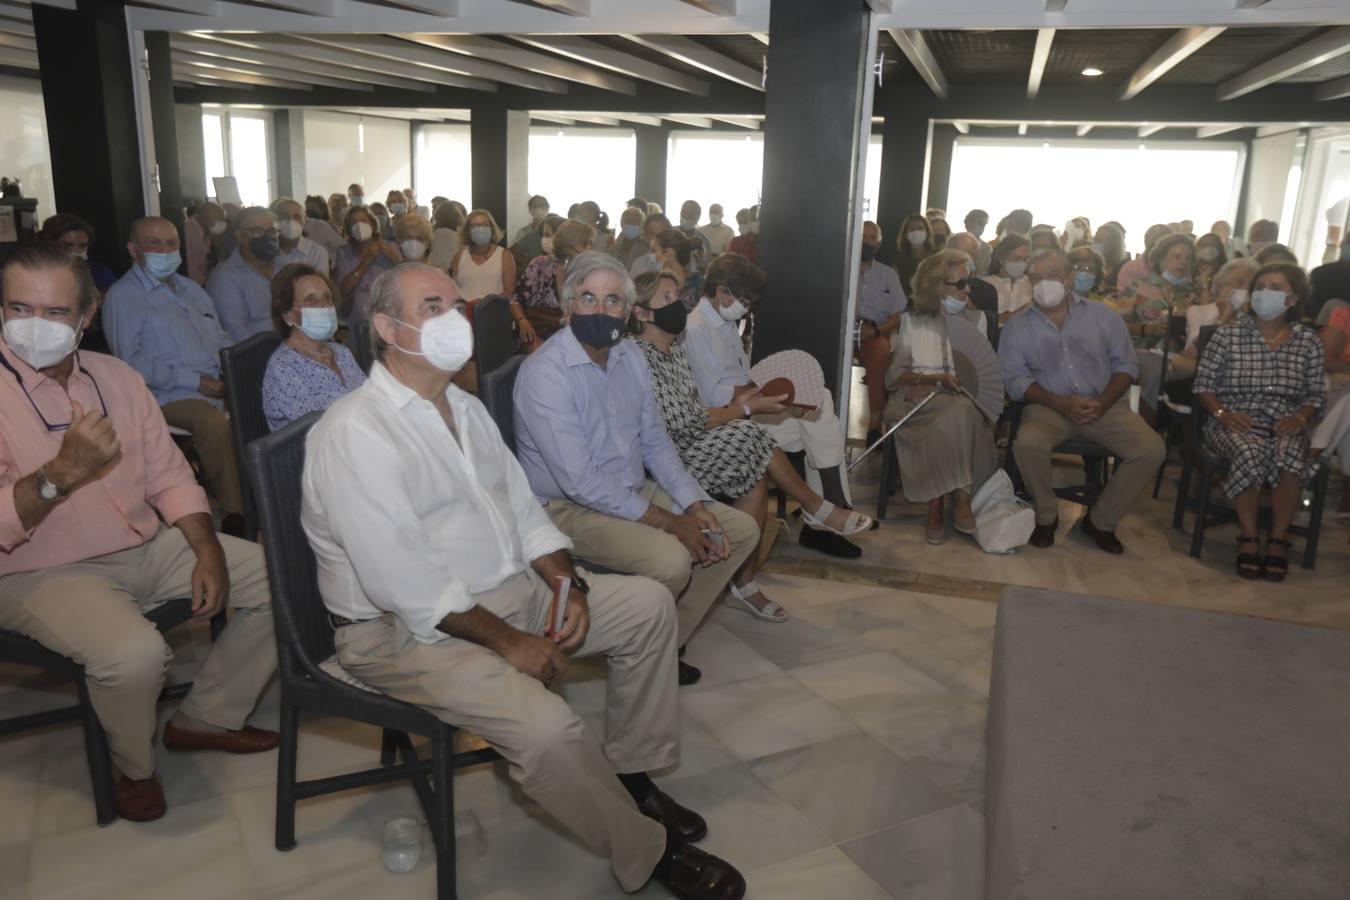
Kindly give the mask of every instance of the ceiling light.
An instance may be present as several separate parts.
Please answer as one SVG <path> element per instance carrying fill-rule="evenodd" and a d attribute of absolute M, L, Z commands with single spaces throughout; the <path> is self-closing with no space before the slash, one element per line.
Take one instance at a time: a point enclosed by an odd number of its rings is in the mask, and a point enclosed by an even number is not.
<path fill-rule="evenodd" d="M 1098 77 L 1103 74 L 1103 70 L 1095 67 L 1088 67 L 1082 70 L 1081 74 L 1086 77 Z"/>

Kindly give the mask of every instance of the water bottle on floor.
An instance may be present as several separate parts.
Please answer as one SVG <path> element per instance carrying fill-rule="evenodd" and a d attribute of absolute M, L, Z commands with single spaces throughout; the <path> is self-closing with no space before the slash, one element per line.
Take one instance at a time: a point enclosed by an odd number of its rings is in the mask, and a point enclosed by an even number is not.
<path fill-rule="evenodd" d="M 397 816 L 387 820 L 384 826 L 383 845 L 383 862 L 387 869 L 396 873 L 404 873 L 413 869 L 419 861 L 421 853 L 421 834 L 423 822 L 420 818 L 411 816 Z"/>

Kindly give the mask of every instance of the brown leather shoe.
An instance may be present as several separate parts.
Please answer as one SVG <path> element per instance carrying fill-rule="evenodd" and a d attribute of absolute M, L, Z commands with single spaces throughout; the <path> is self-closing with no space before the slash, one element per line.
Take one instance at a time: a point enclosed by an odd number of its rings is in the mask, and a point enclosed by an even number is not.
<path fill-rule="evenodd" d="M 1057 530 L 1059 523 L 1057 518 L 1055 521 L 1047 525 L 1036 525 L 1029 539 L 1030 545 L 1039 548 L 1047 548 L 1053 546 Z"/>
<path fill-rule="evenodd" d="M 262 752 L 275 748 L 279 742 L 279 733 L 248 726 L 236 731 L 214 732 L 193 731 L 176 727 L 170 722 L 164 727 L 163 742 L 165 749 L 177 752 L 201 750 L 217 750 L 238 754 L 248 754 Z"/>
<path fill-rule="evenodd" d="M 119 773 L 113 784 L 114 804 L 119 816 L 130 821 L 143 822 L 151 821 L 161 818 L 166 813 L 166 800 L 157 774 L 142 780 L 133 780 Z"/>
<path fill-rule="evenodd" d="M 1114 533 L 1097 528 L 1091 521 L 1091 509 L 1081 519 L 1081 528 L 1085 535 L 1091 538 L 1099 549 L 1114 555 L 1120 555 L 1124 553 L 1124 547 Z"/>

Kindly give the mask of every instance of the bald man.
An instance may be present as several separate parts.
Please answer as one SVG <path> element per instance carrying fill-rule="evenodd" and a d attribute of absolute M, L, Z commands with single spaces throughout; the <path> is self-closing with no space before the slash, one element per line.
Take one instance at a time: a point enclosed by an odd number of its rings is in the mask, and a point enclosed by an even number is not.
<path fill-rule="evenodd" d="M 224 385 L 219 370 L 219 350 L 232 344 L 218 320 L 211 298 L 198 284 L 177 272 L 182 262 L 178 231 L 166 218 L 148 217 L 134 221 L 127 249 L 134 261 L 133 267 L 107 291 L 102 323 L 112 352 L 138 371 L 160 405 L 168 424 L 189 431 L 224 517 L 221 529 L 228 534 L 243 534 L 242 499 L 229 422 L 223 410 Z"/>

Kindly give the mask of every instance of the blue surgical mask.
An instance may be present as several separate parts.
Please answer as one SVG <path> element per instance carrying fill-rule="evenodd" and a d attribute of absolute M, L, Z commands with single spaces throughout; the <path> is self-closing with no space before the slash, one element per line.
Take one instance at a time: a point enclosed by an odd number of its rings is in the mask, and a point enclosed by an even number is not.
<path fill-rule="evenodd" d="M 487 244 L 491 241 L 492 235 L 492 228 L 489 226 L 472 226 L 469 230 L 469 236 L 472 243 L 478 246 L 482 246 Z"/>
<path fill-rule="evenodd" d="M 959 297 L 953 296 L 942 297 L 941 303 L 944 309 L 948 314 L 955 315 L 962 313 L 967 307 L 966 301 Z"/>
<path fill-rule="evenodd" d="M 680 228 L 687 232 L 695 230 L 698 224 L 698 219 L 681 218 L 680 223 Z"/>
<path fill-rule="evenodd" d="M 1162 271 L 1162 277 L 1167 283 L 1175 287 L 1179 287 L 1190 283 L 1191 279 L 1184 275 L 1180 276 L 1172 274 L 1170 271 Z"/>
<path fill-rule="evenodd" d="M 394 203 L 389 206 L 390 213 L 394 216 L 399 216 L 404 215 L 407 211 L 406 204 L 400 203 Z"/>
<path fill-rule="evenodd" d="M 637 239 L 641 233 L 641 225 L 635 224 L 621 225 L 623 237 L 627 240 L 632 241 Z"/>
<path fill-rule="evenodd" d="M 1096 284 L 1096 278 L 1094 274 L 1090 272 L 1075 272 L 1074 279 L 1074 292 L 1081 296 L 1086 296 Z"/>
<path fill-rule="evenodd" d="M 335 333 L 338 325 L 337 312 L 334 307 L 308 307 L 301 310 L 301 322 L 299 326 L 301 330 L 307 337 L 317 341 L 329 341 Z"/>
<path fill-rule="evenodd" d="M 1282 291 L 1271 289 L 1261 289 L 1251 293 L 1250 307 L 1253 313 L 1263 320 L 1274 320 L 1283 314 L 1287 308 L 1288 294 Z"/>
<path fill-rule="evenodd" d="M 160 280 L 166 279 L 178 270 L 182 261 L 181 254 L 176 251 L 168 253 L 144 253 L 144 266 L 147 272 L 153 277 Z"/>

